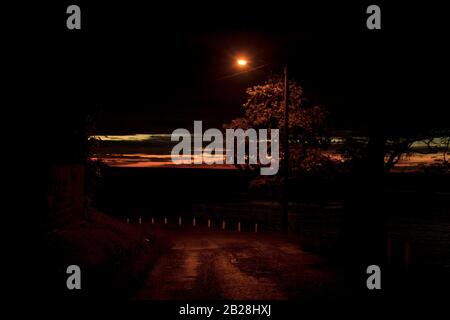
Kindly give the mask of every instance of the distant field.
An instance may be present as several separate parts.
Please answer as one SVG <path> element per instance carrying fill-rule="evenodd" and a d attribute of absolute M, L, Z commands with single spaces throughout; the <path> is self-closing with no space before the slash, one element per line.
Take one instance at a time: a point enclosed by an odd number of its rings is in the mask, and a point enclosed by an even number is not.
<path fill-rule="evenodd" d="M 139 168 L 109 168 L 105 174 L 103 189 L 99 197 L 98 206 L 105 212 L 123 219 L 128 218 L 135 222 L 141 217 L 147 223 L 152 218 L 160 224 L 166 216 L 170 224 L 176 224 L 180 216 L 184 224 L 191 224 L 195 216 L 197 224 L 206 225 L 209 218 L 214 228 L 220 228 L 222 221 L 226 221 L 227 229 L 237 229 L 237 223 L 240 222 L 242 231 L 253 231 L 257 223 L 259 232 L 279 232 L 281 228 L 281 211 L 278 199 L 249 193 L 248 185 L 253 176 L 234 170 Z M 413 259 L 422 263 L 450 265 L 450 215 L 448 203 L 450 203 L 449 176 L 430 176 L 410 173 L 408 174 L 393 174 L 385 179 L 384 195 L 380 202 L 384 203 L 388 235 L 392 240 L 394 251 L 401 251 L 407 239 L 411 244 Z M 309 181 L 291 191 L 289 210 L 291 229 L 312 247 L 331 250 L 335 247 L 343 227 L 345 212 L 343 193 L 345 181 L 338 181 L 324 183 Z"/>

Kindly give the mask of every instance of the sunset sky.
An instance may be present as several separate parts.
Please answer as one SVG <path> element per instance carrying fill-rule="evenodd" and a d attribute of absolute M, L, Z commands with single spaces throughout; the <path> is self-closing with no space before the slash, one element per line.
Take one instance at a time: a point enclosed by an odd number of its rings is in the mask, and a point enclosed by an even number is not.
<path fill-rule="evenodd" d="M 101 159 L 107 164 L 112 166 L 125 167 L 181 167 L 171 162 L 171 153 L 172 147 L 178 142 L 172 142 L 170 134 L 134 134 L 132 135 L 114 135 L 94 136 L 92 137 L 100 141 L 99 146 L 96 150 L 93 159 Z M 442 160 L 442 153 L 432 153 L 422 154 L 427 151 L 425 142 L 419 141 L 412 144 L 412 153 L 402 158 L 400 162 L 396 165 L 395 171 L 416 171 L 420 165 L 428 165 L 433 163 L 438 160 Z M 334 137 L 332 147 L 325 153 L 336 159 L 343 159 L 336 150 L 342 145 L 342 138 Z M 229 169 L 234 169 L 233 165 L 195 165 L 193 164 L 180 166 L 188 168 L 193 167 Z M 437 143 L 439 139 L 435 139 Z M 214 158 L 219 158 L 219 155 Z"/>
<path fill-rule="evenodd" d="M 303 87 L 305 98 L 313 105 L 322 105 L 329 113 L 327 125 L 331 130 L 355 130 L 365 135 L 372 131 L 401 135 L 446 125 L 441 96 L 448 90 L 441 78 L 446 76 L 448 50 L 441 32 L 445 19 L 427 19 L 418 24 L 411 23 L 410 18 L 420 13 L 427 17 L 427 11 L 411 7 L 383 5 L 383 29 L 375 33 L 367 29 L 365 22 L 367 16 L 365 4 L 336 3 L 290 4 L 281 2 L 270 6 L 251 1 L 244 3 L 223 3 L 215 7 L 188 3 L 172 8 L 170 4 L 163 5 L 154 11 L 137 5 L 123 7 L 118 4 L 102 5 L 82 3 L 87 12 L 81 33 L 68 33 L 64 23 L 58 30 L 58 11 L 65 12 L 65 6 L 47 8 L 50 18 L 40 22 L 39 34 L 30 41 L 30 52 L 35 53 L 23 61 L 33 63 L 31 76 L 24 79 L 32 84 L 42 83 L 46 89 L 29 94 L 42 102 L 42 108 L 31 108 L 30 117 L 38 128 L 50 137 L 62 132 L 81 115 L 90 114 L 95 120 L 95 135 L 169 134 L 176 128 L 192 129 L 193 120 L 202 120 L 207 128 L 217 128 L 242 115 L 247 88 L 264 83 L 270 75 L 282 73 L 284 64 L 289 66 L 289 79 L 294 79 Z M 268 66 L 234 77 L 229 77 L 237 72 L 236 59 L 247 58 L 250 64 Z M 149 154 L 146 150 L 127 151 L 127 147 L 110 154 Z M 42 52 L 33 49 L 47 46 L 53 49 Z M 48 127 L 33 119 L 41 119 Z M 443 77 L 435 77 L 436 71 Z M 169 154 L 157 151 L 153 154 Z"/>

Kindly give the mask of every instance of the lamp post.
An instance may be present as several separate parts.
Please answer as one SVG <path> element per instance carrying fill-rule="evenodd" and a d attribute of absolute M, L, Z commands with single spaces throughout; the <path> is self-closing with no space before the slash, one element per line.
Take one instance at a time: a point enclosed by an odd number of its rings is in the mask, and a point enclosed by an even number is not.
<path fill-rule="evenodd" d="M 282 230 L 285 235 L 289 234 L 288 233 L 288 184 L 289 168 L 289 107 L 289 92 L 288 73 L 288 69 L 286 64 L 283 69 L 284 91 L 284 95 L 283 100 L 285 109 L 284 110 L 284 133 L 283 137 L 284 147 L 283 178 L 283 189 L 282 210 L 281 214 L 282 218 Z M 248 64 L 248 60 L 244 58 L 240 58 L 235 61 L 239 67 L 246 67 Z M 262 65 L 264 66 L 257 67 L 253 70 L 266 66 L 268 64 Z"/>
<path fill-rule="evenodd" d="M 282 230 L 284 234 L 288 235 L 288 186 L 289 164 L 289 138 L 288 134 L 289 122 L 289 110 L 288 106 L 289 100 L 289 92 L 288 73 L 287 64 L 284 67 L 284 108 L 285 106 L 284 115 L 284 148 L 283 185 L 283 192 L 282 215 Z"/>

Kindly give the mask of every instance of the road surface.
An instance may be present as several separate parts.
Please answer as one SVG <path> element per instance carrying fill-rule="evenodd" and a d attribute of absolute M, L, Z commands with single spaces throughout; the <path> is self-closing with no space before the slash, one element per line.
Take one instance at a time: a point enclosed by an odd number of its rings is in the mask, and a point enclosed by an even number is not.
<path fill-rule="evenodd" d="M 336 273 L 325 260 L 313 254 L 302 251 L 300 247 L 288 241 L 280 235 L 274 235 L 217 231 L 213 232 L 207 229 L 193 228 L 176 228 L 174 229 L 162 229 L 157 230 L 172 241 L 172 248 L 160 258 L 148 275 L 143 288 L 136 294 L 136 299 L 167 300 L 204 299 L 259 300 L 274 299 L 333 299 L 337 294 Z"/>

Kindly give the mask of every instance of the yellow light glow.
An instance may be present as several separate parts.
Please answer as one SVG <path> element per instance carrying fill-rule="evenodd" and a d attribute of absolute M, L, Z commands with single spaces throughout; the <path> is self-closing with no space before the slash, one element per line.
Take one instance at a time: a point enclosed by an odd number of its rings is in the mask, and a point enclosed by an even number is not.
<path fill-rule="evenodd" d="M 241 66 L 246 66 L 248 62 L 247 61 L 246 59 L 238 59 L 237 62 L 238 65 Z"/>

